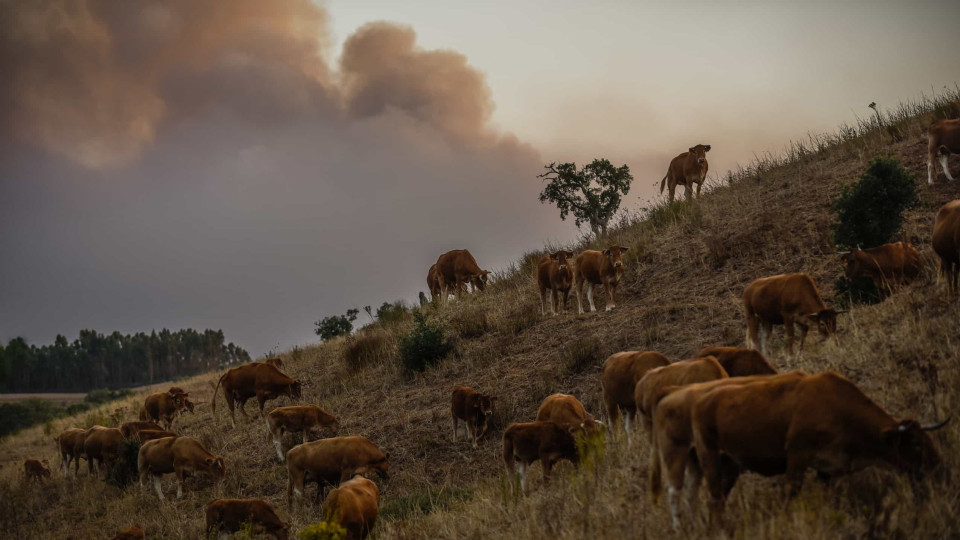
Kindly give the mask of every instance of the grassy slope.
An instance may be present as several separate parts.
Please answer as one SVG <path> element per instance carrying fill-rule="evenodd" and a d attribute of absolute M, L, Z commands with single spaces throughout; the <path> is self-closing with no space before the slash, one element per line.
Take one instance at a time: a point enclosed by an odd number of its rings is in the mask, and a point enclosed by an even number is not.
<path fill-rule="evenodd" d="M 341 434 L 363 434 L 391 453 L 393 477 L 383 488 L 379 537 L 482 537 L 497 533 L 515 537 L 658 536 L 670 529 L 666 511 L 647 500 L 647 444 L 627 448 L 619 439 L 609 443 L 605 456 L 589 474 L 562 474 L 547 488 L 534 479 L 532 495 L 517 500 L 504 489 L 498 432 L 509 422 L 531 420 L 541 399 L 555 391 L 578 395 L 590 411 L 600 414 L 599 366 L 607 354 L 623 349 L 656 349 L 675 359 L 688 357 L 705 344 L 742 344 L 744 329 L 739 298 L 745 284 L 758 277 L 797 270 L 812 274 L 828 300 L 840 268 L 831 242 L 829 201 L 862 172 L 871 156 L 889 151 L 925 180 L 926 116 L 900 117 L 902 141 L 893 143 L 884 131 L 865 129 L 815 153 L 795 147 L 789 160 L 767 160 L 710 193 L 691 208 L 682 204 L 655 209 L 649 219 L 627 222 L 612 234 L 617 243 L 631 247 L 617 311 L 541 319 L 528 255 L 483 295 L 441 312 L 458 338 L 456 355 L 419 377 L 405 379 L 395 366 L 395 338 L 408 324 L 366 333 L 385 343 L 378 361 L 355 373 L 342 360 L 343 340 L 286 354 L 287 371 L 310 383 L 304 397 L 342 416 Z M 263 423 L 252 419 L 230 430 L 221 396 L 218 425 L 205 404 L 178 426 L 184 434 L 194 436 L 227 460 L 229 478 L 215 489 L 204 479 L 191 481 L 183 500 L 162 506 L 133 486 L 122 491 L 82 475 L 76 483 L 57 478 L 41 488 L 23 485 L 18 478 L 23 457 L 45 457 L 57 465 L 51 436 L 65 427 L 109 422 L 107 415 L 120 406 L 125 419 L 135 416 L 141 396 L 88 414 L 24 432 L 0 445 L 0 517 L 8 534 L 25 538 L 99 538 L 138 522 L 154 537 L 195 538 L 202 529 L 202 506 L 215 496 L 262 497 L 277 505 L 282 517 L 298 527 L 318 520 L 318 507 L 290 511 L 285 502 L 286 469 L 277 463 Z M 853 310 L 841 323 L 841 347 L 811 335 L 803 359 L 786 359 L 779 341 L 771 358 L 780 369 L 837 370 L 855 381 L 890 412 L 929 420 L 960 412 L 959 331 L 960 303 L 946 299 L 932 266 L 920 281 L 882 304 Z M 795 537 L 906 533 L 940 537 L 960 533 L 960 488 L 955 484 L 914 490 L 899 475 L 871 469 L 841 481 L 829 490 L 810 482 L 799 499 L 787 504 L 772 481 L 746 476 L 732 493 L 730 522 L 742 536 Z M 478 450 L 452 442 L 448 395 L 454 384 L 467 384 L 501 397 L 495 425 Z M 921 204 L 909 212 L 903 234 L 932 258 L 928 245 L 935 209 L 960 195 L 960 184 L 943 182 L 921 190 Z M 954 422 L 935 436 L 951 469 L 959 468 L 960 427 Z M 212 373 L 180 384 L 200 400 L 210 400 Z M 914 497 L 929 491 L 927 501 Z"/>

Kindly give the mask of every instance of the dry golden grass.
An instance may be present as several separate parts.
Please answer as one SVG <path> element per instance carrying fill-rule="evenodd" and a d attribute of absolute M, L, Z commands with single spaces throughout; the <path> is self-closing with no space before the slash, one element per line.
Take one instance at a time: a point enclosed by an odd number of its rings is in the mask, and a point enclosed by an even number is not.
<path fill-rule="evenodd" d="M 744 286 L 757 277 L 799 270 L 813 275 L 828 303 L 841 270 L 831 239 L 829 202 L 845 183 L 855 181 L 873 155 L 890 152 L 920 177 L 925 177 L 925 129 L 930 118 L 908 107 L 887 119 L 899 136 L 891 137 L 886 127 L 865 125 L 791 147 L 785 158 L 768 157 L 715 186 L 696 204 L 674 203 L 628 219 L 605 241 L 631 247 L 615 311 L 576 316 L 576 299 L 571 313 L 542 318 L 532 269 L 541 252 L 526 254 L 482 294 L 428 311 L 443 320 L 457 340 L 456 351 L 437 366 L 411 378 L 400 371 L 391 345 L 409 329 L 410 321 L 371 331 L 365 344 L 343 339 L 285 354 L 286 372 L 308 382 L 304 401 L 318 404 L 341 417 L 341 434 L 363 434 L 392 455 L 392 479 L 382 484 L 382 518 L 375 529 L 379 538 L 460 537 L 562 538 L 672 536 L 666 508 L 652 504 L 647 493 L 648 447 L 641 442 L 628 450 L 621 439 L 609 441 L 604 457 L 579 472 L 564 464 L 551 486 L 540 485 L 536 466 L 529 496 L 510 495 L 502 470 L 499 434 L 509 422 L 531 420 L 542 398 L 557 391 L 577 395 L 596 416 L 601 412 L 598 357 L 623 349 L 655 349 L 675 359 L 690 357 L 702 346 L 743 344 L 744 332 L 740 296 Z M 1 443 L 0 516 L 6 536 L 17 538 L 105 538 L 135 522 L 143 525 L 150 537 L 196 538 L 203 535 L 202 507 L 214 497 L 260 497 L 272 502 L 296 530 L 320 519 L 319 507 L 288 509 L 285 500 L 286 470 L 276 459 L 262 422 L 254 416 L 230 430 L 222 395 L 215 420 L 207 402 L 177 424 L 182 433 L 196 437 L 227 461 L 228 479 L 214 487 L 204 478 L 190 480 L 183 500 L 159 504 L 154 494 L 140 492 L 136 485 L 120 490 L 82 474 L 77 481 L 57 477 L 41 487 L 20 482 L 23 458 L 46 458 L 57 466 L 52 436 L 64 428 L 109 422 L 114 409 L 125 406 L 124 419 L 134 418 L 142 396 L 26 431 Z M 811 334 L 803 358 L 786 358 L 779 331 L 770 358 L 779 369 L 835 370 L 852 379 L 892 414 L 915 416 L 926 422 L 960 412 L 960 300 L 947 298 L 932 266 L 921 279 L 881 304 L 854 309 L 840 324 L 840 347 Z M 774 480 L 746 475 L 733 491 L 728 509 L 735 536 L 784 538 L 889 536 L 946 537 L 960 535 L 960 488 L 955 481 L 914 487 L 899 474 L 873 468 L 841 480 L 828 489 L 809 481 L 798 498 L 786 501 Z M 500 397 L 491 432 L 475 451 L 465 442 L 453 444 L 449 408 L 450 390 L 461 383 Z M 936 207 L 960 196 L 960 183 L 941 181 L 931 188 L 921 185 L 921 204 L 908 213 L 903 235 L 932 258 L 928 243 Z M 955 479 L 959 469 L 960 422 L 954 422 L 934 436 Z M 198 401 L 208 402 L 217 373 L 179 383 Z M 697 536 L 721 536 L 700 521 L 687 532 Z M 172 495 L 173 479 L 165 480 L 167 495 Z"/>

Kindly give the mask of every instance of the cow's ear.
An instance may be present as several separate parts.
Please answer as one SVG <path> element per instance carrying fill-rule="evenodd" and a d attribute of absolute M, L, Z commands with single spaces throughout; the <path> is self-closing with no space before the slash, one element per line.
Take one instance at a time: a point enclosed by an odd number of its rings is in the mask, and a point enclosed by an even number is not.
<path fill-rule="evenodd" d="M 602 253 L 607 256 L 611 255 L 610 254 L 610 250 L 608 249 L 604 249 Z"/>
<path fill-rule="evenodd" d="M 704 150 L 705 152 L 709 152 L 711 149 L 711 145 L 707 144 L 709 145 L 704 145 Z"/>
<path fill-rule="evenodd" d="M 693 153 L 695 152 L 695 147 L 690 147 L 689 149 L 688 147 L 688 152 Z"/>
<path fill-rule="evenodd" d="M 559 259 L 558 258 L 558 254 L 556 253 L 554 253 L 549 255 L 550 259 L 555 260 Z"/>
<path fill-rule="evenodd" d="M 387 452 L 385 454 L 384 460 L 389 460 L 390 458 L 390 454 L 391 453 Z"/>
<path fill-rule="evenodd" d="M 628 251 L 628 247 L 626 247 L 620 246 L 619 248 L 621 252 L 625 252 Z"/>
<path fill-rule="evenodd" d="M 818 312 L 814 313 L 808 314 L 808 318 L 815 322 L 819 322 L 820 314 L 820 312 Z"/>

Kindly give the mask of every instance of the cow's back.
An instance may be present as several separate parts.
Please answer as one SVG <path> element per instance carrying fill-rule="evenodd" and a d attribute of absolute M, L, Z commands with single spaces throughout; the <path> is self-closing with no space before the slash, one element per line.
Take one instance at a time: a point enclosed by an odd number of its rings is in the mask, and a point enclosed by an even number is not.
<path fill-rule="evenodd" d="M 773 367 L 760 351 L 753 349 L 733 347 L 714 346 L 716 347 L 704 347 L 697 353 L 697 357 L 714 356 L 730 377 L 742 377 L 754 375 L 769 375 L 776 374 L 777 370 Z"/>
<path fill-rule="evenodd" d="M 582 280 L 597 284 L 602 282 L 602 265 L 604 256 L 603 252 L 595 250 L 584 250 L 577 255 L 575 262 L 575 273 Z"/>
<path fill-rule="evenodd" d="M 933 249 L 943 261 L 949 263 L 960 264 L 960 200 L 954 200 L 943 205 L 939 210 L 936 216 L 931 242 Z"/>
<path fill-rule="evenodd" d="M 678 362 L 651 370 L 635 385 L 634 398 L 638 412 L 650 418 L 657 403 L 669 390 L 690 384 L 728 378 L 728 375 L 714 356 L 707 356 L 700 358 Z"/>
<path fill-rule="evenodd" d="M 287 452 L 288 467 L 310 472 L 312 476 L 326 479 L 332 483 L 338 482 L 343 470 L 384 460 L 387 456 L 377 448 L 371 441 L 361 436 L 347 436 L 323 439 L 298 445 Z"/>
<path fill-rule="evenodd" d="M 743 299 L 748 314 L 757 316 L 766 321 L 776 324 L 783 324 L 783 314 L 790 314 L 802 312 L 809 313 L 816 313 L 826 308 L 815 285 L 809 275 L 801 273 L 797 274 L 786 274 L 757 279 L 745 288 Z"/>
<path fill-rule="evenodd" d="M 628 351 L 613 354 L 605 361 L 601 376 L 601 384 L 605 401 L 609 404 L 613 403 L 633 409 L 634 399 L 634 391 L 636 384 L 649 370 L 670 364 L 668 357 L 654 351 Z"/>
<path fill-rule="evenodd" d="M 101 458 L 108 456 L 115 456 L 118 452 L 120 446 L 125 439 L 118 428 L 108 428 L 101 426 L 93 426 L 84 441 L 84 454 L 89 457 Z"/>
<path fill-rule="evenodd" d="M 541 288 L 547 289 L 551 288 L 551 277 L 554 267 L 559 265 L 558 263 L 548 255 L 544 255 L 538 262 L 537 269 L 537 276 L 538 282 Z"/>
<path fill-rule="evenodd" d="M 348 538 L 364 538 L 372 529 L 378 516 L 379 502 L 379 490 L 375 483 L 361 476 L 357 476 L 345 482 L 335 489 L 331 491 L 324 503 L 323 514 L 325 520 L 331 520 L 336 519 L 348 532 Z"/>
<path fill-rule="evenodd" d="M 553 422 L 565 427 L 576 426 L 580 426 L 586 422 L 590 417 L 580 401 L 575 396 L 564 394 L 554 394 L 544 399 L 537 411 L 536 421 Z"/>

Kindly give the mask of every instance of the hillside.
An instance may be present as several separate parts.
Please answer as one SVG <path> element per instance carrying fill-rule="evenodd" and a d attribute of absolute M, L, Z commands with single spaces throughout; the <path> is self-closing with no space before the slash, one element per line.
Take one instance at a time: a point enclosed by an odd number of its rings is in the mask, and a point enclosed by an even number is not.
<path fill-rule="evenodd" d="M 926 187 L 926 129 L 931 115 L 920 105 L 910 105 L 889 116 L 887 129 L 868 123 L 793 146 L 784 157 L 768 157 L 718 182 L 698 202 L 659 206 L 618 226 L 611 241 L 629 247 L 616 310 L 577 316 L 575 298 L 569 314 L 542 318 L 531 268 L 541 251 L 523 256 L 513 269 L 502 271 L 487 292 L 431 314 L 444 321 L 456 343 L 455 354 L 421 375 L 407 378 L 397 366 L 396 339 L 411 323 L 367 330 L 351 341 L 342 340 L 285 353 L 286 372 L 308 383 L 303 396 L 341 417 L 341 435 L 362 434 L 390 453 L 392 477 L 383 485 L 378 538 L 455 537 L 573 538 L 663 536 L 671 531 L 666 507 L 653 505 L 647 494 L 648 445 L 611 440 L 595 468 L 576 473 L 565 463 L 550 486 L 539 484 L 539 466 L 534 467 L 529 497 L 509 496 L 502 471 L 499 434 L 509 422 L 532 420 L 542 398 L 557 391 L 577 395 L 592 414 L 601 415 L 598 369 L 608 354 L 627 349 L 655 349 L 674 359 L 687 358 L 704 345 L 742 345 L 745 331 L 740 298 L 745 284 L 759 277 L 788 272 L 810 272 L 830 304 L 841 268 L 832 240 L 830 202 L 845 184 L 855 181 L 873 156 L 890 152 L 917 176 L 921 203 L 908 212 L 902 233 L 930 260 L 923 277 L 881 304 L 855 308 L 840 321 L 840 346 L 811 333 L 803 358 L 787 358 L 779 329 L 775 330 L 770 360 L 780 369 L 835 370 L 852 379 L 891 414 L 929 421 L 960 414 L 960 303 L 938 283 L 929 240 L 936 208 L 960 195 L 960 183 L 943 181 Z M 184 434 L 194 436 L 227 461 L 228 479 L 213 489 L 205 478 L 190 480 L 183 499 L 163 505 L 133 485 L 121 490 L 82 475 L 76 482 L 56 477 L 42 487 L 23 484 L 19 478 L 24 457 L 43 457 L 58 465 L 51 437 L 66 427 L 111 423 L 109 415 L 119 408 L 124 419 L 133 419 L 143 395 L 107 406 L 94 413 L 30 429 L 0 444 L 0 514 L 6 534 L 16 538 L 107 538 L 115 530 L 140 522 L 150 537 L 196 538 L 203 534 L 202 507 L 213 497 L 263 497 L 297 528 L 319 520 L 319 507 L 287 508 L 285 467 L 277 462 L 263 423 L 254 417 L 231 430 L 221 395 L 216 420 L 207 403 L 219 374 L 210 374 L 179 383 L 202 405 L 177 425 Z M 960 534 L 960 483 L 910 485 L 905 477 L 876 468 L 841 479 L 828 489 L 809 481 L 798 499 L 788 503 L 774 481 L 746 475 L 735 488 L 728 504 L 729 522 L 742 537 L 908 536 L 945 537 Z M 496 422 L 478 450 L 451 441 L 450 390 L 461 383 L 499 396 Z M 934 437 L 955 479 L 959 468 L 960 423 L 954 421 Z M 357 371 L 342 359 L 347 346 L 367 347 L 377 359 Z M 701 522 L 694 531 L 699 537 L 718 534 Z M 713 141 L 714 152 L 722 152 L 722 141 Z M 959 95 L 944 99 L 956 108 Z"/>

